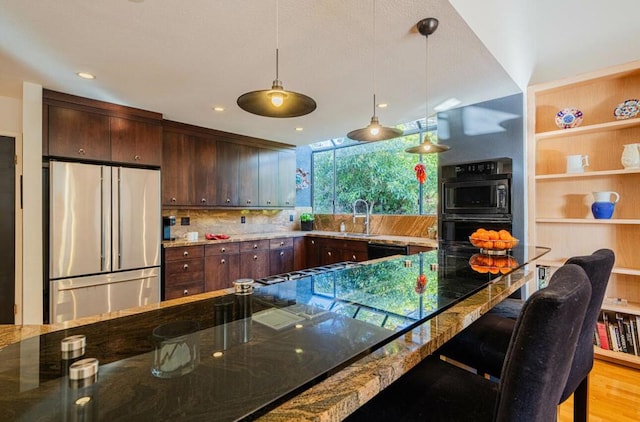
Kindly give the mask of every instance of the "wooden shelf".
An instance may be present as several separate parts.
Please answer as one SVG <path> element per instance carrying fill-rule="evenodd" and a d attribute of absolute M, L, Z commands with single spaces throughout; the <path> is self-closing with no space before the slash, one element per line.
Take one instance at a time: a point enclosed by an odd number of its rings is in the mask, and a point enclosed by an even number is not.
<path fill-rule="evenodd" d="M 547 223 L 570 224 L 593 224 L 616 225 L 636 225 L 640 224 L 640 219 L 587 219 L 565 218 L 536 218 L 535 223 Z"/>
<path fill-rule="evenodd" d="M 609 350 L 607 350 L 594 346 L 594 353 L 596 358 L 610 362 L 620 364 L 638 369 L 640 369 L 640 357 L 633 355 L 621 352 L 616 352 Z"/>
<path fill-rule="evenodd" d="M 598 124 L 584 126 L 568 129 L 562 129 L 546 132 L 542 132 L 535 135 L 536 140 L 562 138 L 600 132 L 624 129 L 640 125 L 640 118 L 632 118 L 625 120 L 620 120 Z"/>
<path fill-rule="evenodd" d="M 561 266 L 565 263 L 566 259 L 546 259 L 540 259 L 536 261 L 536 265 L 542 265 L 551 267 L 555 268 L 559 268 Z M 621 267 L 613 267 L 612 272 L 614 274 L 631 275 L 636 276 L 640 276 L 640 269 Z"/>
<path fill-rule="evenodd" d="M 636 174 L 640 173 L 640 168 L 636 169 L 621 169 L 601 171 L 589 171 L 582 173 L 570 173 L 548 174 L 536 175 L 534 179 L 538 180 L 566 179 L 569 178 L 583 178 L 596 177 L 611 176 L 631 174 Z"/>
<path fill-rule="evenodd" d="M 625 305 L 617 304 L 611 304 L 604 302 L 602 305 L 601 309 L 604 310 L 622 313 L 634 315 L 640 315 L 640 303 L 629 302 Z M 606 297 L 605 300 L 606 302 Z"/>

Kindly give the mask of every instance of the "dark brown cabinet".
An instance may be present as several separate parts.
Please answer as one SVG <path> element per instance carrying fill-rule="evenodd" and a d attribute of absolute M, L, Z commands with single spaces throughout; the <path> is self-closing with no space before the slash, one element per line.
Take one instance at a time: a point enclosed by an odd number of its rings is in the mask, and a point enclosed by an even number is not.
<path fill-rule="evenodd" d="M 250 241 L 240 242 L 240 266 L 239 277 L 256 279 L 266 277 L 270 275 L 269 262 L 270 257 L 269 244 L 269 240 L 259 240 L 255 241 Z"/>
<path fill-rule="evenodd" d="M 254 207 L 258 206 L 259 200 L 259 152 L 258 148 L 243 145 L 239 145 L 239 172 L 238 176 L 239 182 L 238 190 L 239 204 L 242 206 L 250 206 Z"/>
<path fill-rule="evenodd" d="M 110 117 L 111 160 L 114 162 L 140 165 L 155 166 L 160 167 L 162 164 L 162 128 L 159 122 L 153 124 L 146 122 L 116 117 Z"/>
<path fill-rule="evenodd" d="M 304 237 L 306 261 L 306 267 L 309 268 L 320 266 L 320 247 L 319 238 L 309 237 Z"/>
<path fill-rule="evenodd" d="M 160 167 L 162 163 L 162 114 L 47 90 L 43 91 L 43 155 L 70 159 L 120 163 L 144 166 Z"/>
<path fill-rule="evenodd" d="M 163 299 L 168 300 L 180 297 L 188 296 L 204 292 L 204 246 L 201 245 L 197 246 L 192 246 L 169 248 L 163 248 Z"/>
<path fill-rule="evenodd" d="M 240 256 L 239 243 L 225 243 L 205 246 L 205 291 L 212 291 L 231 287 L 233 281 L 239 278 Z"/>
<path fill-rule="evenodd" d="M 294 238 L 277 238 L 270 240 L 270 267 L 269 271 L 271 275 L 285 273 L 293 271 L 294 267 Z"/>
<path fill-rule="evenodd" d="M 356 262 L 368 260 L 367 242 L 363 241 L 358 241 L 323 238 L 318 239 L 319 245 L 319 255 L 320 265 L 327 265 L 339 262 L 348 261 L 354 261 Z"/>
<path fill-rule="evenodd" d="M 195 136 L 169 130 L 165 130 L 163 136 L 162 151 L 162 204 L 166 206 L 185 206 L 190 207 L 211 206 L 216 204 L 216 176 L 215 165 L 217 152 L 216 143 L 213 139 Z"/>
<path fill-rule="evenodd" d="M 109 115 L 50 105 L 48 109 L 48 144 L 49 155 L 55 157 L 63 157 L 88 160 L 110 161 L 111 156 Z"/>
<path fill-rule="evenodd" d="M 238 176 L 240 171 L 239 150 L 239 145 L 226 142 L 218 142 L 217 148 L 216 165 L 217 180 L 218 205 L 229 206 L 238 206 L 240 201 L 238 196 L 239 184 L 239 180 Z"/>
<path fill-rule="evenodd" d="M 305 237 L 297 237 L 293 239 L 294 245 L 294 249 L 293 270 L 296 271 L 308 268 L 307 263 L 307 250 L 305 242 Z"/>
<path fill-rule="evenodd" d="M 192 137 L 180 133 L 170 132 L 165 130 L 163 135 L 162 152 L 163 161 L 162 166 L 162 204 L 168 206 L 186 206 L 190 205 L 194 202 L 195 194 L 195 174 L 192 166 L 186 165 L 192 160 L 195 155 L 195 143 Z"/>

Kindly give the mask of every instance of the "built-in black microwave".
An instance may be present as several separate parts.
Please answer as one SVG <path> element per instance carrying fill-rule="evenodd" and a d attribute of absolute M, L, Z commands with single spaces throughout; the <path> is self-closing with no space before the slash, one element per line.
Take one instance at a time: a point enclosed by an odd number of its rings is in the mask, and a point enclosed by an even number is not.
<path fill-rule="evenodd" d="M 441 214 L 443 219 L 449 219 L 458 217 L 485 216 L 491 215 L 496 217 L 511 218 L 511 159 L 503 158 L 489 161 L 460 164 L 442 167 L 441 204 Z"/>

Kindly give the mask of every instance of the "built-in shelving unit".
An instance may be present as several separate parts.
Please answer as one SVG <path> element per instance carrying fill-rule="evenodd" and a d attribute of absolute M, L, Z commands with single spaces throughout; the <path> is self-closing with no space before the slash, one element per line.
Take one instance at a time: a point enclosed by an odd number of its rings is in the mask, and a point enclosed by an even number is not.
<path fill-rule="evenodd" d="M 570 256 L 587 255 L 600 248 L 611 248 L 616 254 L 616 261 L 606 294 L 606 298 L 619 298 L 622 304 L 604 303 L 601 309 L 627 315 L 640 315 L 640 197 L 640 169 L 625 169 L 620 161 L 624 144 L 640 143 L 640 116 L 624 120 L 616 120 L 613 109 L 626 100 L 640 98 L 640 60 L 585 75 L 530 87 L 528 94 L 528 123 L 527 164 L 529 176 L 528 235 L 529 241 L 538 245 L 551 247 L 551 252 L 537 264 L 556 268 L 562 265 Z M 591 212 L 592 192 L 615 191 L 621 195 L 612 219 L 595 219 Z M 577 108 L 583 112 L 583 122 L 579 127 L 559 130 L 555 123 L 555 113 L 565 108 Z M 596 348 L 596 355 L 600 358 L 635 367 L 640 367 L 640 356 Z M 566 156 L 575 154 L 588 155 L 589 165 L 583 173 L 566 173 Z"/>

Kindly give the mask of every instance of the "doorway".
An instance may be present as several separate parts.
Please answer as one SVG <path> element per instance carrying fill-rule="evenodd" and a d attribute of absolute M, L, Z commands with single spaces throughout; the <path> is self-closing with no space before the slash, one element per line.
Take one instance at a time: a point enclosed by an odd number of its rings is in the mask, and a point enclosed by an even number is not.
<path fill-rule="evenodd" d="M 0 238 L 6 247 L 0 257 L 0 324 L 15 324 L 14 308 L 15 304 L 15 223 L 16 196 L 15 173 L 16 166 L 15 137 L 0 136 L 0 217 Z"/>

